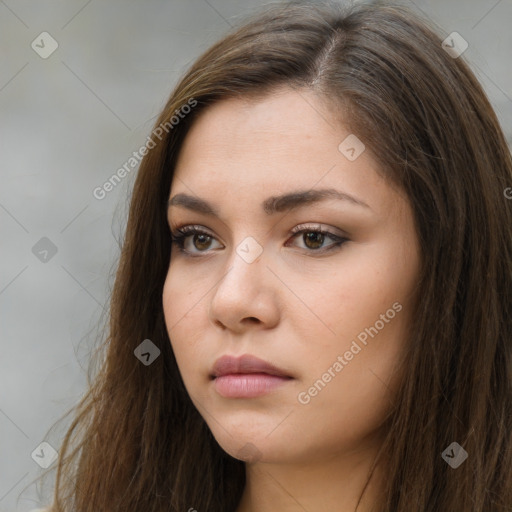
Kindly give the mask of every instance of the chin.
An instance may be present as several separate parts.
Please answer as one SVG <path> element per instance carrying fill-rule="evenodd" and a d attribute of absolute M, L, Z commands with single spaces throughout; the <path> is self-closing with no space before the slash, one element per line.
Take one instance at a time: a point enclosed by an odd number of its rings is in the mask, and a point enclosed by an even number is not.
<path fill-rule="evenodd" d="M 255 421 L 254 415 L 246 413 L 244 421 L 243 414 L 237 415 L 236 421 L 227 421 L 224 419 L 221 421 L 209 423 L 210 429 L 217 442 L 225 452 L 237 459 L 247 462 L 273 462 L 274 458 L 281 459 L 282 454 L 280 453 L 286 445 L 279 432 L 272 432 L 280 421 Z"/>

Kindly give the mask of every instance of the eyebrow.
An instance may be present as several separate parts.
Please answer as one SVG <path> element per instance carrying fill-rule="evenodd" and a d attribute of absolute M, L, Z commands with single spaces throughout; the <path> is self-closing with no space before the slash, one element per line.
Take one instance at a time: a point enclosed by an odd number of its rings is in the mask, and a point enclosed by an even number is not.
<path fill-rule="evenodd" d="M 347 193 L 332 188 L 328 189 L 300 190 L 277 196 L 272 196 L 263 201 L 262 208 L 266 214 L 271 215 L 307 205 L 330 199 L 335 199 L 342 200 L 361 207 L 371 209 L 365 202 Z M 178 193 L 168 201 L 168 208 L 172 206 L 180 206 L 193 211 L 212 216 L 219 217 L 219 211 L 212 205 L 203 199 L 182 193 Z"/>

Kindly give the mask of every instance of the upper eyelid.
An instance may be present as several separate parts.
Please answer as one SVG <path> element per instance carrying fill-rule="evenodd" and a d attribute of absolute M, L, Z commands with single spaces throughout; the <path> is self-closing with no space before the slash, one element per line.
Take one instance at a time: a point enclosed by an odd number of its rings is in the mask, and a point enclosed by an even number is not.
<path fill-rule="evenodd" d="M 321 231 L 333 236 L 341 238 L 346 238 L 351 235 L 337 228 L 340 233 L 333 232 L 335 228 L 325 227 L 320 223 L 301 223 L 290 230 L 291 233 L 296 234 L 304 230 L 317 231 Z M 204 233 L 217 239 L 217 236 L 212 233 L 209 229 L 200 225 L 192 224 L 186 224 L 182 226 L 173 227 L 169 225 L 170 232 L 174 234 L 192 234 L 196 231 L 204 232 Z"/>
<path fill-rule="evenodd" d="M 343 238 L 349 236 L 338 228 L 325 227 L 320 223 L 303 223 L 296 226 L 290 231 L 295 234 L 298 232 L 309 230 L 312 231 L 321 231 L 331 235 L 337 237 Z M 340 232 L 338 233 L 334 232 L 335 230 Z"/>

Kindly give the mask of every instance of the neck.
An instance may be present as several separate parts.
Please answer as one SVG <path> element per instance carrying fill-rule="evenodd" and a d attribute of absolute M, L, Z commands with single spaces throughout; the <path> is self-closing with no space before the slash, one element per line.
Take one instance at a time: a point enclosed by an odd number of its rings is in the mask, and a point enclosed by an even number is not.
<path fill-rule="evenodd" d="M 342 512 L 370 512 L 379 503 L 383 477 L 381 467 L 377 466 L 363 494 L 363 490 L 370 475 L 371 468 L 378 450 L 366 448 L 356 452 L 336 454 L 318 459 L 285 464 L 260 462 L 252 464 L 246 463 L 246 485 L 240 502 L 236 512 L 273 512 L 277 510 L 284 512 L 325 512 L 325 510 L 334 510 Z"/>

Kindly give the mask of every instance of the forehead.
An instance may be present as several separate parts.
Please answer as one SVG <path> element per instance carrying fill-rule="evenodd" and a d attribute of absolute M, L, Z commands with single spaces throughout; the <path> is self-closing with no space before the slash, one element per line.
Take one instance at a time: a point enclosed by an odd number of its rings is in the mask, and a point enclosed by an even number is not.
<path fill-rule="evenodd" d="M 192 151 L 198 158 L 202 155 L 196 153 L 199 144 L 202 153 L 221 158 L 235 157 L 250 149 L 252 153 L 260 153 L 261 158 L 267 153 L 266 148 L 273 150 L 272 157 L 284 152 L 291 158 L 291 152 L 298 152 L 305 143 L 310 149 L 323 142 L 322 146 L 327 147 L 340 137 L 340 129 L 330 117 L 326 109 L 311 91 L 304 90 L 299 92 L 292 89 L 282 89 L 267 96 L 255 98 L 250 97 L 232 98 L 220 101 L 205 109 L 190 129 L 182 147 L 181 156 L 189 152 L 189 146 L 194 145 Z M 195 155 L 187 155 L 188 159 Z"/>
<path fill-rule="evenodd" d="M 352 162 L 338 148 L 351 134 L 347 128 L 334 119 L 326 106 L 312 91 L 285 89 L 278 92 L 258 99 L 234 98 L 220 101 L 204 110 L 191 127 L 183 143 L 175 167 L 171 195 L 180 192 L 223 201 L 235 199 L 260 203 L 269 196 L 298 189 L 336 188 L 360 198 L 378 211 L 392 203 L 394 192 L 378 173 L 379 167 L 368 151 L 364 151 Z"/>

